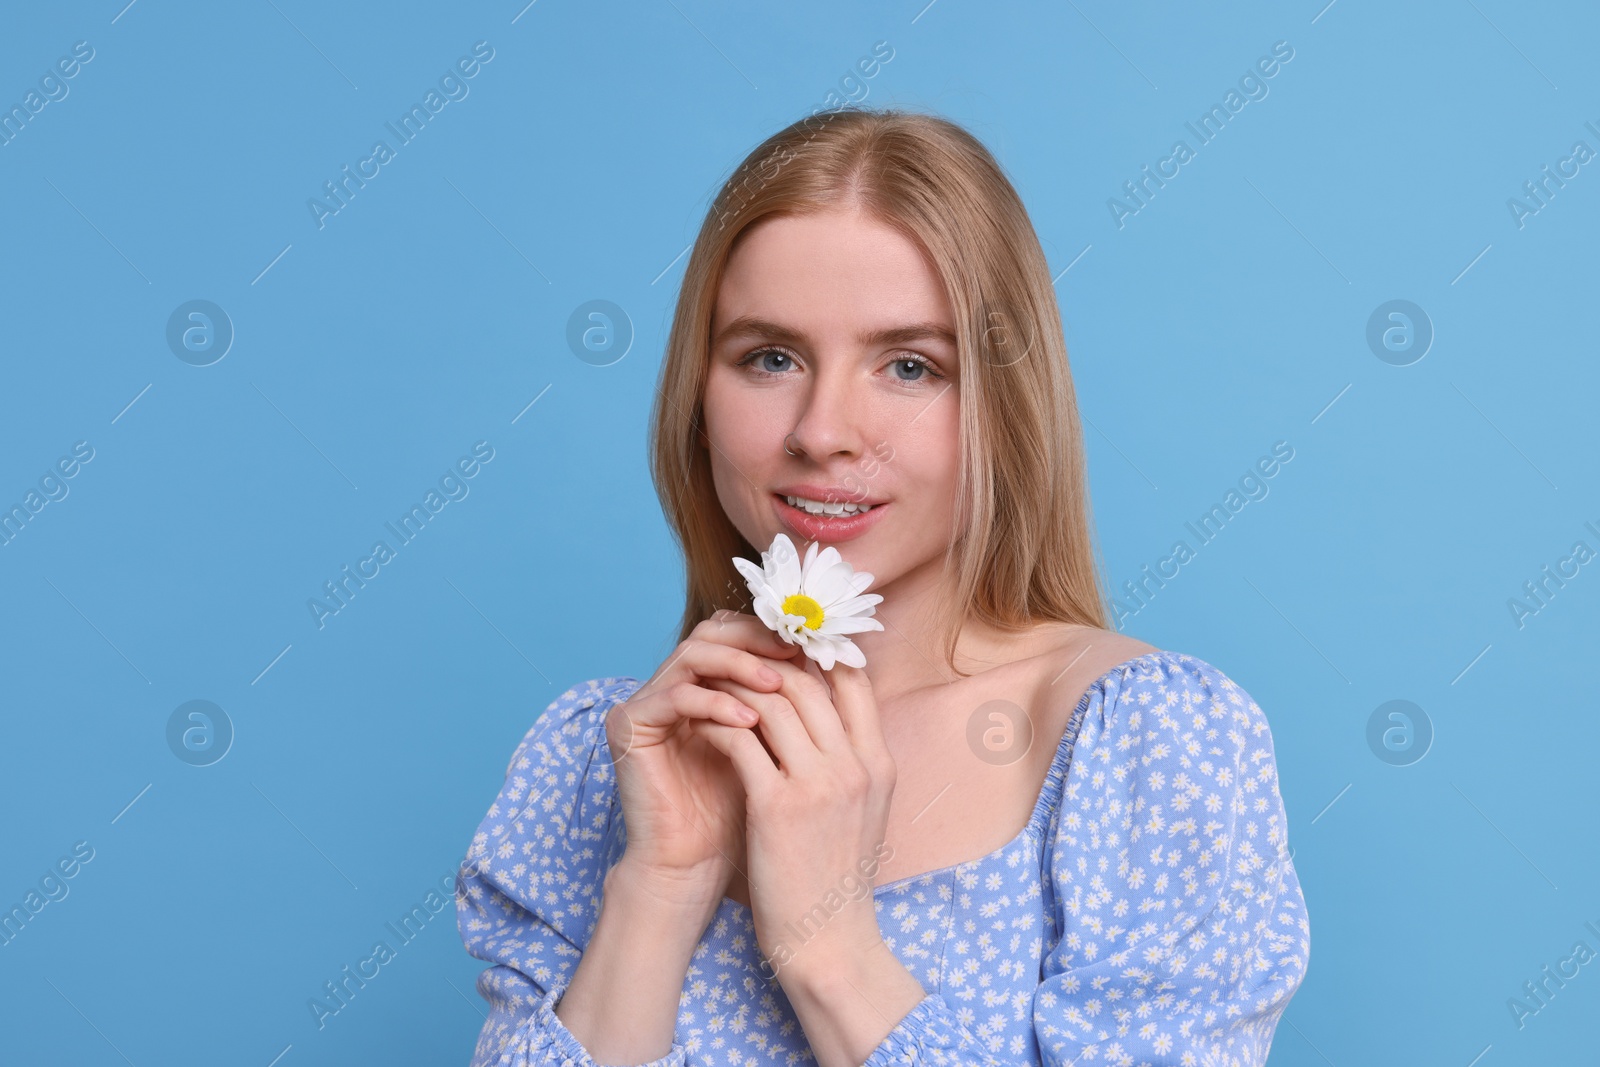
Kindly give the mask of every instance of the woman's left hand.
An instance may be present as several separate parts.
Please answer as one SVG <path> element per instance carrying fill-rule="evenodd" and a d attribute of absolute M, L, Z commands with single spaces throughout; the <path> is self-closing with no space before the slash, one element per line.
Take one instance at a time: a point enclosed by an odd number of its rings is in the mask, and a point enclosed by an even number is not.
<path fill-rule="evenodd" d="M 893 854 L 884 841 L 896 767 L 884 736 L 869 678 L 864 670 L 839 664 L 825 675 L 811 659 L 802 657 L 805 667 L 784 660 L 767 663 L 784 677 L 777 693 L 759 692 L 727 679 L 709 679 L 706 686 L 723 689 L 761 713 L 757 728 L 739 728 L 697 718 L 691 726 L 729 757 L 745 789 L 749 889 L 758 945 L 778 975 L 822 975 L 882 945 L 872 889 L 879 864 Z M 754 730 L 760 729 L 772 751 L 768 751 Z"/>

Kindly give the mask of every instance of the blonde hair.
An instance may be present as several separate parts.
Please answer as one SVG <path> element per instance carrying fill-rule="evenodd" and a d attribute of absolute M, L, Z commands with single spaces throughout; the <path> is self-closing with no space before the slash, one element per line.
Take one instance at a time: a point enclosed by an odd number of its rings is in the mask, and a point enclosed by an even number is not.
<path fill-rule="evenodd" d="M 1055 295 L 1045 256 L 1018 194 L 988 150 L 966 130 L 935 115 L 851 107 L 808 116 L 773 135 L 750 153 L 717 193 L 696 240 L 685 272 L 661 369 L 651 423 L 651 472 L 665 515 L 685 555 L 686 599 L 679 640 L 718 608 L 748 609 L 747 589 L 730 559 L 736 555 L 759 563 L 762 548 L 750 545 L 724 514 L 713 485 L 708 450 L 700 445 L 714 303 L 729 253 L 739 236 L 760 219 L 858 207 L 916 242 L 936 266 L 954 314 L 958 353 L 960 463 L 955 508 L 959 528 L 947 551 L 937 617 L 944 619 L 942 655 L 953 671 L 956 642 L 965 619 L 977 618 L 1004 632 L 1019 632 L 1042 621 L 1055 621 L 1109 629 L 1092 533 L 1081 429 Z"/>

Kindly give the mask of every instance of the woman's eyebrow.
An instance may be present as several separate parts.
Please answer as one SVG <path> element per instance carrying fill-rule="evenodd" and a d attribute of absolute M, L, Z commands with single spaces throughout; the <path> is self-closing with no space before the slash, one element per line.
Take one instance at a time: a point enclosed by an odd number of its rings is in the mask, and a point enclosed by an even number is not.
<path fill-rule="evenodd" d="M 946 326 L 927 320 L 858 334 L 857 341 L 864 345 L 886 345 L 903 344 L 928 339 L 943 341 L 953 347 L 957 343 L 954 335 Z M 760 337 L 788 344 L 800 345 L 806 341 L 805 333 L 784 325 L 752 315 L 745 315 L 731 320 L 716 336 L 712 344 L 720 345 L 731 338 L 743 336 Z"/>

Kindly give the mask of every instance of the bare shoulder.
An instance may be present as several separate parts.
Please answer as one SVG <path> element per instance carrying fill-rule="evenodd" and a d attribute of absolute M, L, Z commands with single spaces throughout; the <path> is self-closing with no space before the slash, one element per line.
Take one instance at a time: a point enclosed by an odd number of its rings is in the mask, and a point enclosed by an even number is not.
<path fill-rule="evenodd" d="M 1040 650 L 1026 659 L 1034 707 L 1041 722 L 1051 728 L 1059 724 L 1063 728 L 1083 692 L 1097 680 L 1117 666 L 1159 650 L 1154 646 L 1129 635 L 1088 626 L 1059 623 L 1042 624 L 1033 637 Z"/>
<path fill-rule="evenodd" d="M 1075 674 L 1082 670 L 1092 671 L 1091 679 L 1120 664 L 1159 650 L 1154 646 L 1127 634 L 1088 626 L 1062 623 L 1049 623 L 1039 625 L 1032 639 L 1038 651 L 1030 657 L 1038 670 L 1059 672 L 1066 670 Z"/>

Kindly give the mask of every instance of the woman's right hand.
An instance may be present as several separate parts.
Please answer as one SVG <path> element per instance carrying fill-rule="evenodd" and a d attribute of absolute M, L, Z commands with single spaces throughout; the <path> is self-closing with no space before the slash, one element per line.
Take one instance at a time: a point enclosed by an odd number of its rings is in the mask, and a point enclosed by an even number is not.
<path fill-rule="evenodd" d="M 758 714 L 729 693 L 700 684 L 708 678 L 729 679 L 764 693 L 781 687 L 781 678 L 761 658 L 786 659 L 798 652 L 754 616 L 723 609 L 698 624 L 654 675 L 625 701 L 608 710 L 605 720 L 606 739 L 616 767 L 618 790 L 627 831 L 627 845 L 618 867 L 649 881 L 655 890 L 709 903 L 719 899 L 744 863 L 744 787 L 726 756 L 689 727 L 688 719 L 701 718 L 739 727 L 754 727 Z"/>

